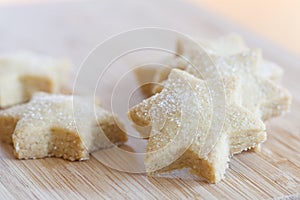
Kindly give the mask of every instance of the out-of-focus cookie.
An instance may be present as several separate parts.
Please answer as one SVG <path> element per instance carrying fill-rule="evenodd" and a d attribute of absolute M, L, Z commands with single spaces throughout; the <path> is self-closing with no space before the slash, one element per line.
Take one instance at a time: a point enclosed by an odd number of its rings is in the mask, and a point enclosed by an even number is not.
<path fill-rule="evenodd" d="M 50 57 L 45 56 L 32 53 L 19 53 L 15 54 L 1 55 L 0 58 L 0 108 L 5 108 L 28 101 L 35 92 L 40 91 L 51 93 L 60 93 L 67 81 L 69 76 L 70 66 L 69 62 L 65 60 L 57 60 Z"/>
<path fill-rule="evenodd" d="M 233 33 L 220 37 L 212 39 L 203 39 L 195 41 L 199 44 L 199 47 L 202 47 L 208 55 L 220 56 L 223 57 L 230 56 L 251 50 L 246 44 L 246 43 L 240 35 Z M 276 82 L 280 82 L 281 78 L 282 78 L 283 72 L 282 68 L 278 65 L 262 57 L 259 63 L 259 66 L 256 70 L 259 75 Z M 178 42 L 177 53 L 184 56 L 189 55 L 193 55 L 195 51 L 194 46 L 195 45 L 191 45 L 190 46 L 191 42 L 181 38 Z"/>

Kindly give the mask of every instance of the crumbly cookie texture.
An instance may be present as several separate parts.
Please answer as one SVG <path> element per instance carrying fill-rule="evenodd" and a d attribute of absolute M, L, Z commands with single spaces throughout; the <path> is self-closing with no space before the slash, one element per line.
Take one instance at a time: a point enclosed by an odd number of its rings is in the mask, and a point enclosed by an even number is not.
<path fill-rule="evenodd" d="M 238 104 L 235 94 L 237 90 L 236 80 L 230 78 L 225 80 L 226 98 L 225 105 L 214 105 L 209 90 L 204 81 L 193 76 L 181 70 L 173 69 L 170 74 L 161 92 L 147 99 L 129 111 L 129 116 L 136 125 L 152 127 L 146 150 L 145 166 L 148 174 L 152 174 L 163 173 L 184 168 L 188 168 L 195 174 L 205 178 L 211 182 L 217 182 L 223 178 L 227 167 L 230 155 L 258 145 L 266 140 L 265 126 L 260 119 Z"/>
<path fill-rule="evenodd" d="M 59 93 L 62 89 L 67 80 L 70 69 L 70 65 L 68 61 L 64 60 L 56 60 L 52 58 L 27 52 L 28 53 L 21 53 L 5 55 L 0 56 L 0 108 L 5 108 L 28 101 L 35 92 L 40 91 L 51 93 Z"/>
<path fill-rule="evenodd" d="M 123 130 L 125 129 L 115 116 L 101 108 L 91 106 L 81 97 L 66 95 L 58 95 L 42 93 L 36 93 L 28 103 L 0 111 L 0 139 L 5 142 L 12 142 L 14 146 L 14 154 L 19 159 L 29 159 L 49 157 L 60 157 L 72 161 L 89 159 L 89 153 L 104 148 L 110 147 L 115 143 L 123 143 L 127 141 L 127 137 Z"/>

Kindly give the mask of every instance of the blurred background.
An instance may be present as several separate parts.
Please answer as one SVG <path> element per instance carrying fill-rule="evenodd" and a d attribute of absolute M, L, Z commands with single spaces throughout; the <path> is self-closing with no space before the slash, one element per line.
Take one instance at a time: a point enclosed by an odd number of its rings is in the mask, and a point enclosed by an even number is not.
<path fill-rule="evenodd" d="M 300 43 L 299 39 L 300 31 L 300 25 L 299 21 L 300 17 L 300 0 L 229 0 L 182 0 L 206 10 L 215 14 L 223 17 L 263 38 L 264 38 L 280 46 L 294 54 L 300 55 Z M 71 0 L 0 0 L 0 7 L 8 6 L 30 4 L 50 3 L 64 1 L 73 1 Z"/>

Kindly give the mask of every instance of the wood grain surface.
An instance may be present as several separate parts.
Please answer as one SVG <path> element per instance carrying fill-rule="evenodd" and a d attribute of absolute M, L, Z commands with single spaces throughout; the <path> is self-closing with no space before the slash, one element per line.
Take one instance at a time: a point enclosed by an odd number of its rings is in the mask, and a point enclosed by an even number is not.
<path fill-rule="evenodd" d="M 94 157 L 84 162 L 69 162 L 61 159 L 49 158 L 37 160 L 16 160 L 12 154 L 12 146 L 5 144 L 1 144 L 0 153 L 0 199 L 145 199 L 269 199 L 273 198 L 284 199 L 300 199 L 300 87 L 299 83 L 300 67 L 300 59 L 286 53 L 276 46 L 258 38 L 247 32 L 204 11 L 179 1 L 167 0 L 163 1 L 129 0 L 124 1 L 110 0 L 89 0 L 62 3 L 0 8 L 0 53 L 11 52 L 22 49 L 36 51 L 59 57 L 68 57 L 74 62 L 74 72 L 78 69 L 82 61 L 95 46 L 112 35 L 134 28 L 146 26 L 153 26 L 173 29 L 197 37 L 213 37 L 232 32 L 237 32 L 244 36 L 251 47 L 262 47 L 265 56 L 281 65 L 285 71 L 283 83 L 292 93 L 294 98 L 291 112 L 283 117 L 268 121 L 268 141 L 262 145 L 261 153 L 247 152 L 234 156 L 227 171 L 225 180 L 215 185 L 198 180 L 159 178 L 151 178 L 141 174 L 134 174 L 118 171 L 107 167 Z M 128 148 L 134 148 L 135 143 L 131 141 Z"/>

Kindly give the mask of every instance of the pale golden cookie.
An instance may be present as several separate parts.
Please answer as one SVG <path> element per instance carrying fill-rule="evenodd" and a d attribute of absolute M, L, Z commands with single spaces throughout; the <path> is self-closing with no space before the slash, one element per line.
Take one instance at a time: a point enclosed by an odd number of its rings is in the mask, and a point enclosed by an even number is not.
<path fill-rule="evenodd" d="M 0 56 L 0 108 L 5 108 L 28 101 L 35 92 L 40 91 L 51 93 L 58 93 L 62 90 L 64 85 L 68 79 L 70 68 L 68 61 L 62 60 L 56 60 L 52 58 L 44 56 L 31 53 L 20 53 L 14 54 L 4 55 Z"/>
<path fill-rule="evenodd" d="M 241 98 L 241 105 L 243 106 L 258 116 L 264 121 L 269 119 L 273 117 L 279 116 L 289 110 L 291 103 L 292 98 L 289 92 L 284 88 L 280 85 L 273 82 L 265 77 L 261 76 L 257 73 L 257 68 L 260 68 L 259 64 L 261 56 L 261 52 L 258 50 L 252 50 L 230 56 L 222 57 L 210 55 L 210 56 L 214 63 L 214 64 L 221 76 L 230 76 L 239 78 L 240 90 L 238 92 Z M 187 66 L 186 71 L 200 78 L 203 78 L 198 76 L 197 70 L 208 71 L 212 69 L 205 68 L 205 61 L 199 57 L 194 57 L 193 62 L 198 64 L 195 67 L 190 65 Z"/>
<path fill-rule="evenodd" d="M 232 33 L 218 38 L 212 39 L 201 39 L 196 42 L 205 50 L 207 54 L 217 56 L 230 56 L 241 53 L 245 51 L 249 51 L 250 49 L 246 44 L 242 37 L 237 34 Z M 257 73 L 262 76 L 273 81 L 280 82 L 281 78 L 282 78 L 283 72 L 282 68 L 278 65 L 262 57 L 259 62 L 259 66 L 257 69 Z M 195 51 L 194 46 L 190 46 L 190 41 L 182 39 L 178 41 L 178 48 L 177 46 L 178 51 L 177 53 L 181 55 L 193 55 Z"/>
<path fill-rule="evenodd" d="M 25 159 L 51 157 L 61 157 L 72 161 L 77 160 L 84 160 L 89 158 L 89 153 L 97 150 L 103 148 L 111 147 L 115 143 L 123 143 L 127 141 L 127 137 L 123 130 L 123 125 L 110 113 L 98 107 L 94 108 L 86 103 L 85 99 L 76 96 L 64 95 L 58 95 L 42 93 L 36 93 L 28 103 L 0 111 L 0 138 L 7 142 L 13 142 L 15 156 L 19 159 Z"/>
<path fill-rule="evenodd" d="M 161 92 L 144 101 L 130 110 L 129 116 L 136 125 L 143 126 L 152 126 L 149 140 L 147 146 L 147 153 L 145 161 L 146 170 L 148 174 L 154 174 L 167 172 L 184 168 L 189 168 L 191 172 L 205 178 L 211 182 L 216 182 L 222 179 L 227 168 L 230 155 L 253 147 L 265 141 L 266 138 L 265 127 L 262 121 L 257 117 L 244 108 L 238 105 L 236 93 L 237 89 L 236 80 L 230 78 L 225 80 L 226 95 L 225 110 L 213 110 L 212 102 L 210 94 L 205 82 L 183 71 L 173 69 L 170 74 Z M 217 121 L 213 122 L 212 118 L 214 113 Z M 217 104 L 217 107 L 223 108 Z"/>
<path fill-rule="evenodd" d="M 240 89 L 239 93 L 241 97 L 241 105 L 255 113 L 263 120 L 267 120 L 271 118 L 279 116 L 288 111 L 290 107 L 292 99 L 291 94 L 284 88 L 282 86 L 263 76 L 258 73 L 258 69 L 261 68 L 260 63 L 262 59 L 261 51 L 257 50 L 251 50 L 240 53 L 226 56 L 210 55 L 210 58 L 214 64 L 214 66 L 209 65 L 206 59 L 207 57 L 200 52 L 194 51 L 195 53 L 189 52 L 191 65 L 179 58 L 176 58 L 173 63 L 171 70 L 173 67 L 183 69 L 201 79 L 207 79 L 200 74 L 203 72 L 209 73 L 217 69 L 221 76 L 231 76 L 239 79 Z M 157 81 L 163 81 L 169 72 L 169 71 L 165 69 L 155 77 Z M 155 93 L 160 92 L 163 87 L 155 87 L 153 91 Z M 187 64 L 183 67 L 185 62 Z"/>

